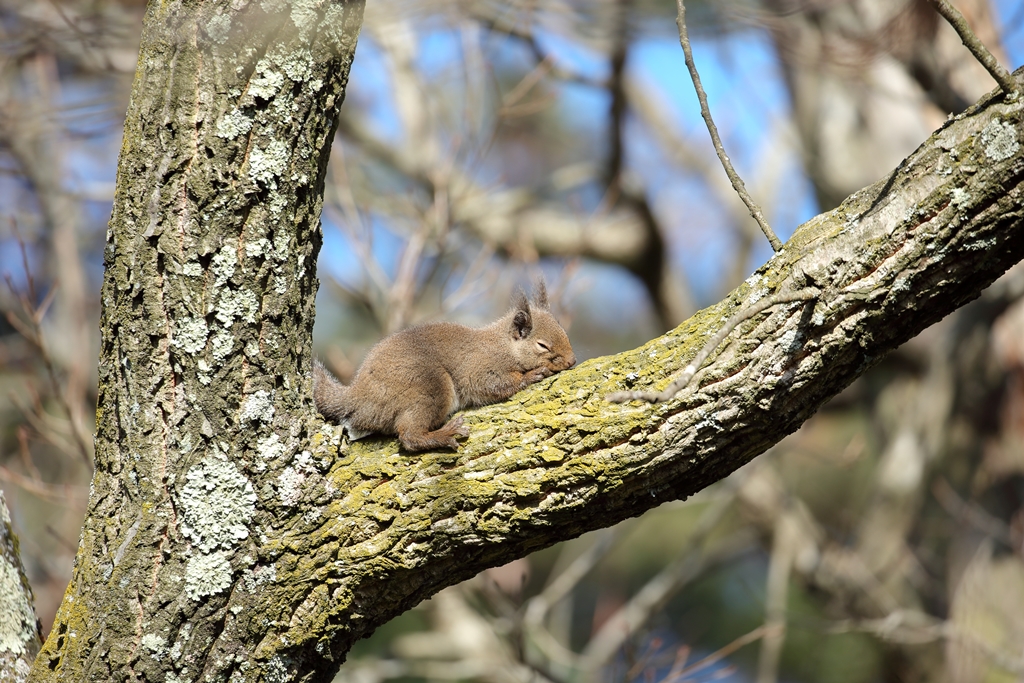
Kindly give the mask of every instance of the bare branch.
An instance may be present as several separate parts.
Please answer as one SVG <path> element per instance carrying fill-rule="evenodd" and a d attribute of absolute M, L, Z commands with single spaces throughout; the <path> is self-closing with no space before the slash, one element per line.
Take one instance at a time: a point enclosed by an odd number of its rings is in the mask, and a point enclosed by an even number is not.
<path fill-rule="evenodd" d="M 1011 74 L 998 61 L 979 39 L 970 27 L 961 12 L 946 0 L 929 0 L 936 10 L 956 31 L 965 45 L 980 63 L 984 66 L 1007 95 L 1013 95 L 1020 94 L 1017 85 Z"/>
<path fill-rule="evenodd" d="M 950 641 L 957 641 L 970 648 L 978 650 L 1000 668 L 1017 675 L 1024 675 L 1024 659 L 1017 655 L 1008 653 L 994 647 L 976 634 L 967 631 L 950 621 L 942 621 L 927 613 L 911 609 L 902 609 L 891 612 L 882 619 L 842 620 L 835 623 L 827 631 L 833 633 L 868 632 L 887 642 L 918 645 L 942 639 Z"/>
<path fill-rule="evenodd" d="M 770 634 L 770 628 L 763 625 L 735 639 L 718 650 L 689 666 L 677 671 L 674 669 L 666 679 L 664 683 L 675 683 L 685 680 L 687 676 L 702 670 L 720 661 L 747 645 Z"/>
<path fill-rule="evenodd" d="M 734 188 L 746 205 L 751 215 L 758 224 L 774 251 L 779 252 L 783 245 L 768 223 L 759 207 L 750 196 L 742 179 L 735 170 L 723 147 L 718 131 L 710 112 L 706 94 L 701 84 L 700 78 L 694 62 L 685 22 L 685 9 L 684 0 L 677 0 L 677 24 L 681 46 L 684 52 L 685 61 L 695 88 L 700 104 L 701 112 L 709 131 L 717 154 Z"/>
<path fill-rule="evenodd" d="M 42 319 L 51 302 L 55 287 L 50 290 L 40 305 L 34 304 L 35 296 L 34 281 L 30 272 L 26 247 L 19 234 L 15 229 L 15 234 L 21 250 L 22 260 L 30 296 L 15 291 L 11 278 L 6 278 L 7 285 L 20 300 L 24 314 L 29 322 L 27 327 L 19 323 L 13 314 L 8 313 L 6 317 L 36 349 L 44 365 L 53 395 L 69 419 L 73 439 L 79 455 L 87 467 L 92 468 L 92 453 L 91 444 L 82 433 L 75 418 L 75 412 L 57 377 L 57 371 L 47 347 L 41 325 Z"/>
<path fill-rule="evenodd" d="M 981 532 L 1005 544 L 1013 543 L 1010 529 L 1003 521 L 991 515 L 977 504 L 966 501 L 960 497 L 945 478 L 938 478 L 932 486 L 932 493 L 945 510 L 958 521 L 965 521 Z"/>
<path fill-rule="evenodd" d="M 681 553 L 648 582 L 621 608 L 609 618 L 586 646 L 580 662 L 584 671 L 591 679 L 595 679 L 598 671 L 622 648 L 623 644 L 656 614 L 669 598 L 709 568 L 747 551 L 751 544 L 747 534 L 737 534 L 705 549 L 705 543 L 732 506 L 742 477 L 731 480 L 725 491 L 704 510 Z"/>

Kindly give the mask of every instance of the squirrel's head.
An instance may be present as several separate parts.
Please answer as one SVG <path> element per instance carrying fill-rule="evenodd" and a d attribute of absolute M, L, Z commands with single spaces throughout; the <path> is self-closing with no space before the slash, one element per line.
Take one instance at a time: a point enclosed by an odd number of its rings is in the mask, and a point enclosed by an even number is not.
<path fill-rule="evenodd" d="M 516 355 L 527 371 L 542 366 L 548 367 L 553 373 L 570 368 L 577 362 L 566 332 L 550 312 L 545 284 L 543 280 L 538 280 L 532 303 L 523 290 L 517 289 L 512 298 L 512 310 L 509 317 L 510 323 L 509 333 L 512 337 Z"/>

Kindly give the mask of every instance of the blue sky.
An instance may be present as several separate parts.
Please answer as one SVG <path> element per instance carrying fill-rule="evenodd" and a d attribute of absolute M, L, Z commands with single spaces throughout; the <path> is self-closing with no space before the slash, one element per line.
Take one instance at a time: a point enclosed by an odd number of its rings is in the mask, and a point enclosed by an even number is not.
<path fill-rule="evenodd" d="M 694 36 L 692 49 L 727 151 L 741 175 L 749 179 L 763 153 L 766 131 L 788 116 L 788 100 L 772 47 L 763 31 L 750 29 L 712 38 Z M 673 257 L 688 275 L 699 303 L 706 303 L 718 297 L 717 284 L 733 245 L 729 222 L 707 198 L 707 188 L 692 178 L 668 171 L 653 142 L 631 131 L 631 166 L 643 175 L 657 211 L 666 218 Z M 637 43 L 628 63 L 633 76 L 654 88 L 685 135 L 713 154 L 673 26 L 669 24 L 666 30 L 652 31 Z M 396 142 L 400 133 L 390 98 L 390 87 L 380 48 L 366 34 L 360 40 L 350 79 L 349 103 L 363 108 L 377 134 Z M 801 223 L 819 212 L 810 185 L 802 174 L 798 158 L 785 162 L 778 185 L 784 192 L 784 201 L 760 201 L 780 208 L 767 214 L 783 241 Z M 438 25 L 436 31 L 419 27 L 418 67 L 429 75 L 452 73 L 457 82 L 464 51 L 460 35 Z M 585 86 L 567 85 L 560 88 L 558 106 L 582 129 L 593 129 L 594 138 L 599 138 L 607 106 L 604 93 Z M 540 42 L 559 64 L 591 77 L 605 76 L 606 60 L 554 34 L 539 33 Z M 328 220 L 323 264 L 342 280 L 356 283 L 360 277 L 358 260 Z M 1011 68 L 1019 66 L 1024 56 L 1024 34 L 1020 0 L 996 0 L 995 5 L 1003 24 L 1014 21 L 1003 33 Z M 623 280 L 629 276 L 604 270 L 594 276 L 599 280 L 611 279 L 602 286 L 601 301 L 635 299 L 640 290 Z M 383 237 L 376 242 L 377 255 L 387 270 L 396 262 L 400 242 Z M 771 254 L 767 243 L 760 241 L 748 267 L 751 271 Z M 486 54 L 490 58 L 520 59 L 526 55 L 515 46 Z M 604 147 L 595 146 L 595 162 L 600 163 Z"/>
<path fill-rule="evenodd" d="M 694 37 L 695 58 L 727 150 L 741 174 L 748 178 L 763 152 L 764 142 L 775 122 L 788 117 L 788 96 L 771 46 L 763 31 L 751 29 L 713 38 Z M 647 141 L 634 139 L 632 165 L 637 172 L 644 173 L 647 186 L 661 203 L 684 206 L 689 217 L 703 226 L 700 230 L 675 226 L 669 239 L 675 255 L 691 278 L 698 298 L 705 302 L 718 295 L 713 286 L 733 244 L 723 218 L 710 208 L 698 206 L 707 190 L 691 179 L 659 171 L 657 149 Z M 683 132 L 712 152 L 674 30 L 651 31 L 633 50 L 629 67 L 634 75 L 657 88 Z M 380 49 L 364 36 L 358 50 L 351 77 L 350 101 L 364 105 L 378 134 L 395 141 L 400 135 L 398 122 L 391 105 L 388 80 Z M 784 240 L 798 224 L 818 213 L 818 206 L 795 158 L 787 166 L 780 184 L 785 194 L 785 202 L 765 202 L 783 207 L 768 216 Z M 418 66 L 427 74 L 454 72 L 463 55 L 459 35 L 443 27 L 420 32 Z M 603 93 L 583 86 L 569 85 L 561 89 L 559 105 L 576 118 L 579 127 L 600 135 L 607 106 Z M 561 63 L 589 76 L 604 76 L 607 64 L 596 55 L 553 34 L 538 33 L 542 46 Z M 1012 20 L 1003 33 L 1011 68 L 1020 65 L 1024 56 L 1023 2 L 1019 0 L 996 0 L 995 4 L 1004 25 Z M 326 227 L 325 264 L 338 276 L 350 282 L 358 278 L 359 261 L 346 249 L 337 231 Z M 395 240 L 379 240 L 378 255 L 386 267 L 395 260 Z M 760 243 L 750 262 L 751 271 L 771 254 L 767 243 Z M 632 297 L 637 290 L 614 285 Z M 509 47 L 510 60 L 515 58 L 516 47 Z M 596 150 L 597 162 L 604 150 Z"/>

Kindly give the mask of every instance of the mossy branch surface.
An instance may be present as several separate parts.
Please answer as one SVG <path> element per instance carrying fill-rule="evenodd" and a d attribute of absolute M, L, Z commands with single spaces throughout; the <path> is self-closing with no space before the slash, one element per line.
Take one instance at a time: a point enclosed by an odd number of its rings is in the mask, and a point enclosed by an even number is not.
<path fill-rule="evenodd" d="M 465 413 L 472 435 L 458 453 L 407 454 L 388 438 L 348 444 L 315 414 L 310 399 L 310 340 L 324 168 L 362 14 L 359 2 L 151 3 L 126 132 L 106 258 L 95 479 L 73 579 L 32 674 L 33 680 L 104 681 L 327 681 L 355 640 L 434 592 L 487 568 L 700 491 L 779 441 L 889 351 L 968 301 L 1024 255 L 1022 104 L 989 97 L 939 130 L 889 176 L 804 225 L 774 258 L 721 302 L 639 349 L 591 361 L 541 382 L 504 403 Z M 614 391 L 662 391 L 734 313 L 776 293 L 809 287 L 822 292 L 816 300 L 781 304 L 738 326 L 676 398 L 659 404 L 611 404 L 603 398 Z"/>

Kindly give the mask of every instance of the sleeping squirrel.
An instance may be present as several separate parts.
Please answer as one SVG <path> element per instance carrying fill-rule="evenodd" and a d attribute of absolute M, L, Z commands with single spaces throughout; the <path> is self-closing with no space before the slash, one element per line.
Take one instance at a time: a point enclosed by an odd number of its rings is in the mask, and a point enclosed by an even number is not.
<path fill-rule="evenodd" d="M 345 426 L 354 440 L 371 433 L 397 435 L 403 447 L 410 452 L 439 448 L 458 449 L 457 436 L 466 437 L 469 432 L 460 416 L 444 423 L 453 412 L 465 408 L 501 402 L 529 385 L 572 366 L 577 362 L 565 331 L 550 312 L 545 285 L 539 281 L 532 304 L 521 289 L 512 296 L 512 310 L 490 325 L 477 329 L 449 322 L 427 323 L 392 334 L 373 346 L 349 386 L 341 384 L 318 360 L 314 364 L 314 399 L 319 412 L 327 419 Z"/>

